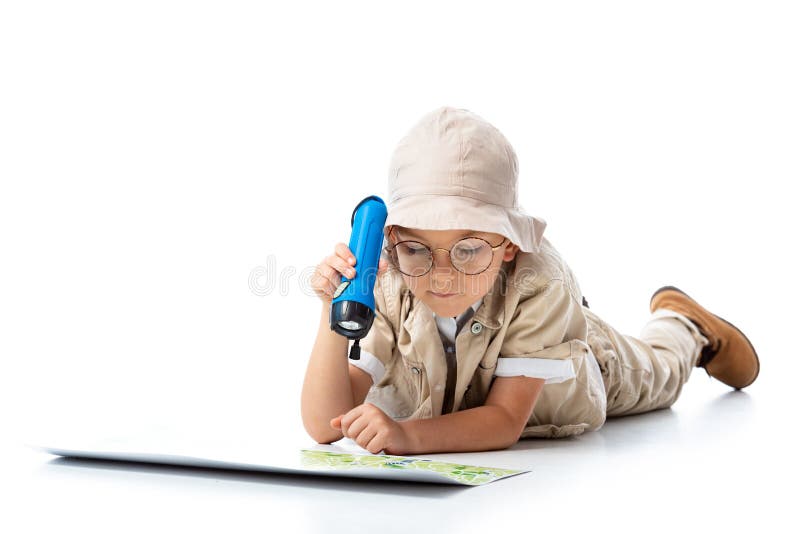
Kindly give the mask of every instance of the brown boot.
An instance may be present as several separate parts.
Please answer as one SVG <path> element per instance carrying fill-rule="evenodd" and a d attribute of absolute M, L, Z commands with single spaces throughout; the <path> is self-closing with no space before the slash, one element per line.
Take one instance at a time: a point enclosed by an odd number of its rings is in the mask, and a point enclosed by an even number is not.
<path fill-rule="evenodd" d="M 659 308 L 667 308 L 687 317 L 697 326 L 710 343 L 703 347 L 700 359 L 695 367 L 703 367 L 709 375 L 736 389 L 741 389 L 751 384 L 759 374 L 760 364 L 756 351 L 746 336 L 735 326 L 718 316 L 711 313 L 682 291 L 674 286 L 663 286 L 651 296 L 650 307 L 651 313 Z"/>

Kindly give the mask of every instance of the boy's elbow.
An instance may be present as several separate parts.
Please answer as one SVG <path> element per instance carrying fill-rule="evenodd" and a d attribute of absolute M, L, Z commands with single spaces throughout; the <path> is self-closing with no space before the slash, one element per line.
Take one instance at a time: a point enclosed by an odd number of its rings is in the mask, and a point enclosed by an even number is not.
<path fill-rule="evenodd" d="M 490 406 L 493 409 L 492 416 L 494 420 L 494 424 L 487 426 L 488 433 L 485 438 L 486 444 L 484 450 L 502 450 L 511 447 L 517 443 L 524 429 L 527 422 L 521 423 L 516 419 L 507 410 L 500 406 Z"/>
<path fill-rule="evenodd" d="M 518 442 L 518 436 L 516 437 L 508 437 L 500 441 L 495 441 L 493 445 L 489 445 L 486 450 L 504 450 L 510 448 Z"/>
<path fill-rule="evenodd" d="M 332 437 L 313 437 L 311 438 L 319 444 L 330 444 L 337 441 L 343 437 L 344 436 L 334 437 L 336 436 Z"/>
<path fill-rule="evenodd" d="M 511 438 L 506 440 L 501 448 L 505 449 L 509 448 L 516 444 L 519 440 L 521 433 L 522 432 L 519 432 L 512 435 Z"/>
<path fill-rule="evenodd" d="M 505 449 L 515 445 L 519 440 L 523 432 L 527 425 L 527 420 L 521 421 L 512 414 L 505 410 L 504 411 L 507 418 L 506 430 L 507 428 L 506 438 L 502 443 L 502 448 Z"/>
<path fill-rule="evenodd" d="M 341 432 L 331 428 L 327 430 L 316 428 L 311 428 L 307 425 L 304 425 L 307 434 L 315 441 L 320 444 L 329 444 L 339 440 L 344 437 Z"/>

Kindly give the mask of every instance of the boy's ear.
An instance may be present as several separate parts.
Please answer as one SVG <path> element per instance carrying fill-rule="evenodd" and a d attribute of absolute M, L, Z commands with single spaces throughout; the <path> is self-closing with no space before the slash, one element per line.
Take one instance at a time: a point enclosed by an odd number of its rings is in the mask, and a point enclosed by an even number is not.
<path fill-rule="evenodd" d="M 516 255 L 520 249 L 516 244 L 512 243 L 510 247 L 506 247 L 505 253 L 503 259 L 505 261 L 512 261 L 516 256 Z"/>

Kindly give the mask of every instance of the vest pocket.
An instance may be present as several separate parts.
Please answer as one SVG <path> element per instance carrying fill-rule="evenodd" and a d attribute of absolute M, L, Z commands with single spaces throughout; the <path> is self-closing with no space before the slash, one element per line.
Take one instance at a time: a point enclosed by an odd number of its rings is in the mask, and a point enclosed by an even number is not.
<path fill-rule="evenodd" d="M 493 380 L 494 375 L 497 365 L 497 356 L 492 357 L 488 357 L 481 361 L 476 368 L 474 375 L 464 394 L 463 406 L 468 409 L 480 406 L 484 404 Z"/>
<path fill-rule="evenodd" d="M 495 355 L 493 356 L 489 356 L 480 361 L 478 365 L 478 370 L 493 370 L 496 368 L 499 355 Z"/>
<path fill-rule="evenodd" d="M 404 381 L 407 387 L 406 395 L 409 401 L 415 405 L 412 411 L 416 411 L 422 403 L 424 399 L 424 387 L 426 374 L 424 364 L 420 362 L 414 362 L 403 358 L 404 373 Z"/>

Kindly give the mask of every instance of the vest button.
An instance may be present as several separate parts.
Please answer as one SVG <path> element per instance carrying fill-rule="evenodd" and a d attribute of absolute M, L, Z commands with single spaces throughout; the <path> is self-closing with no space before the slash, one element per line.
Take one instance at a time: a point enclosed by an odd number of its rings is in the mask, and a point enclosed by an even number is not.
<path fill-rule="evenodd" d="M 483 326 L 482 324 L 478 322 L 474 322 L 471 327 L 471 332 L 474 334 L 479 334 L 482 330 Z"/>
<path fill-rule="evenodd" d="M 418 374 L 420 373 L 420 369 L 416 367 L 412 367 L 411 369 L 414 374 Z"/>

